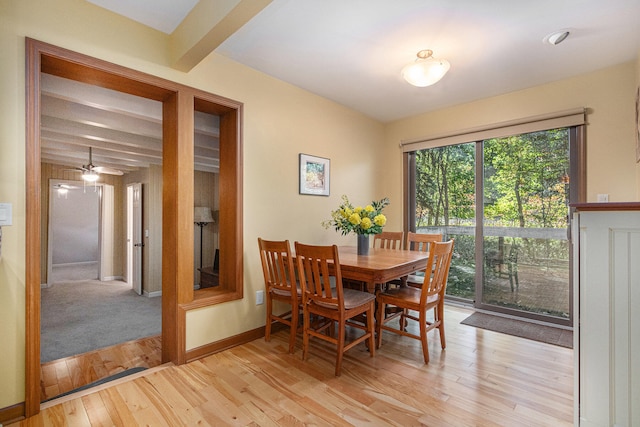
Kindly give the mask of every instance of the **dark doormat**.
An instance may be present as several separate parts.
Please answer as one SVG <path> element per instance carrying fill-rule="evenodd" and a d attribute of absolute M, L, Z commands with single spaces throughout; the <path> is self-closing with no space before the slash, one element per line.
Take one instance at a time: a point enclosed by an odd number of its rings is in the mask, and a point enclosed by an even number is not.
<path fill-rule="evenodd" d="M 89 389 L 109 382 L 118 379 L 143 371 L 148 368 L 142 367 L 135 367 L 120 372 L 110 376 L 97 380 L 93 382 L 69 391 L 45 400 L 40 403 L 43 403 L 81 391 Z"/>
<path fill-rule="evenodd" d="M 573 348 L 573 333 L 572 331 L 534 323 L 499 316 L 476 312 L 465 319 L 460 323 L 467 325 L 498 332 L 568 348 Z"/>

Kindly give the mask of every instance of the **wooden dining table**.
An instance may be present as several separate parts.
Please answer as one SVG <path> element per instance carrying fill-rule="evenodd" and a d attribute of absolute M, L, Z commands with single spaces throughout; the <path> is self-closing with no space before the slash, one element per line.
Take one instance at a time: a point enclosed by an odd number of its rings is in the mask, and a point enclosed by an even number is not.
<path fill-rule="evenodd" d="M 353 246 L 338 246 L 338 252 L 339 260 L 343 279 L 358 281 L 365 283 L 368 292 L 375 293 L 376 286 L 409 275 L 425 268 L 429 256 L 428 252 L 406 250 L 375 248 L 369 248 L 369 255 L 357 255 L 357 248 Z"/>

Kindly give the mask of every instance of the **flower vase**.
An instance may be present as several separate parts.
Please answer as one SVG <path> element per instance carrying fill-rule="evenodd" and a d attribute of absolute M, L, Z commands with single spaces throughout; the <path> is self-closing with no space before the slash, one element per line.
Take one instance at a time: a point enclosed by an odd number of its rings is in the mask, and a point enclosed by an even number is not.
<path fill-rule="evenodd" d="M 369 235 L 367 234 L 357 234 L 357 255 L 365 255 L 365 256 L 369 254 Z"/>

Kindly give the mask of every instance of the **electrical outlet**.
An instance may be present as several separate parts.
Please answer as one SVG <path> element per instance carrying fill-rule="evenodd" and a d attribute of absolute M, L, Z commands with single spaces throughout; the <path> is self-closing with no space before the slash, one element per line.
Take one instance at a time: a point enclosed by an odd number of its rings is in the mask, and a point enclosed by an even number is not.
<path fill-rule="evenodd" d="M 608 202 L 609 200 L 609 195 L 607 194 L 597 194 L 597 202 Z"/>
<path fill-rule="evenodd" d="M 264 290 L 258 290 L 260 291 L 256 291 L 256 305 L 260 305 L 264 303 Z"/>

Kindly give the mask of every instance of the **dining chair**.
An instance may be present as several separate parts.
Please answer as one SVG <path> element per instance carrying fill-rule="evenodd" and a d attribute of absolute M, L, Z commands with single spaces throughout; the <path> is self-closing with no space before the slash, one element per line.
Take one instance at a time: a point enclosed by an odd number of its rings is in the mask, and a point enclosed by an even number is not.
<path fill-rule="evenodd" d="M 270 341 L 272 322 L 277 321 L 290 327 L 289 346 L 289 353 L 293 353 L 295 345 L 296 334 L 298 329 L 301 300 L 301 290 L 297 283 L 293 258 L 291 253 L 289 241 L 269 241 L 258 238 L 258 241 L 266 291 L 266 317 L 265 340 Z M 273 314 L 273 301 L 280 301 L 291 305 L 290 310 L 280 314 Z"/>
<path fill-rule="evenodd" d="M 397 313 L 387 316 L 379 315 L 376 328 L 377 336 L 377 347 L 380 347 L 382 340 L 382 331 L 386 330 L 401 335 L 420 340 L 422 345 L 423 355 L 425 363 L 429 363 L 429 355 L 427 339 L 427 333 L 436 327 L 439 331 L 442 350 L 446 347 L 444 320 L 444 299 L 454 243 L 453 239 L 446 242 L 431 242 L 429 252 L 429 256 L 425 270 L 432 273 L 425 275 L 421 289 L 409 286 L 391 289 L 378 293 L 376 298 L 378 306 L 377 313 L 385 313 L 387 305 L 394 306 L 400 309 Z M 419 329 L 419 336 L 407 330 L 407 320 L 418 321 Z M 398 328 L 386 325 L 396 317 L 400 317 Z M 427 313 L 433 308 L 433 320 L 427 319 Z"/>
<path fill-rule="evenodd" d="M 441 242 L 443 238 L 443 235 L 438 233 L 421 233 L 407 232 L 406 249 L 425 252 L 429 251 L 431 241 L 432 242 Z M 422 270 L 410 275 L 404 280 L 404 284 L 409 285 L 407 286 L 421 287 L 424 279 L 424 271 Z"/>
<path fill-rule="evenodd" d="M 500 243 L 498 249 L 493 249 L 487 250 L 485 257 L 485 272 L 499 278 L 508 278 L 509 280 L 511 292 L 519 289 L 518 264 L 518 259 L 519 249 L 518 245 L 509 243 Z M 515 281 L 515 289 L 514 286 L 514 279 Z"/>
<path fill-rule="evenodd" d="M 383 248 L 390 249 L 403 249 L 404 232 L 383 231 L 383 232 L 374 235 L 373 247 Z"/>
<path fill-rule="evenodd" d="M 295 248 L 299 278 L 302 290 L 303 322 L 303 361 L 307 358 L 310 338 L 315 337 L 336 345 L 337 356 L 336 360 L 335 375 L 340 376 L 343 357 L 344 353 L 358 344 L 367 340 L 371 357 L 375 355 L 374 327 L 375 295 L 370 293 L 347 288 L 343 288 L 342 278 L 337 245 L 325 246 L 306 245 L 295 241 Z M 345 344 L 347 326 L 363 330 L 365 333 Z M 365 324 L 354 321 L 354 317 L 365 314 Z M 311 321 L 311 316 L 328 320 L 324 322 Z M 337 321 L 337 338 L 331 333 Z"/>

